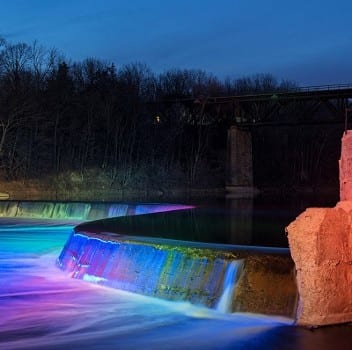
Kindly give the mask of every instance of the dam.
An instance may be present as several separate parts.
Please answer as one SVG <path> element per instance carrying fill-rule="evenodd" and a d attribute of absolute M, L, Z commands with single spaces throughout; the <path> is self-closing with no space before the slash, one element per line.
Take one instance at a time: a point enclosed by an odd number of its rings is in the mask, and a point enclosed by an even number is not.
<path fill-rule="evenodd" d="M 193 349 L 234 348 L 232 347 L 260 349 L 264 346 L 293 350 L 298 343 L 315 344 L 325 338 L 334 339 L 343 347 L 348 339 L 348 327 L 310 332 L 292 326 L 296 304 L 296 291 L 293 266 L 287 247 L 279 242 L 275 244 L 271 237 L 265 241 L 254 234 L 250 242 L 243 242 L 243 235 L 229 235 L 233 223 L 228 217 L 228 212 L 212 208 L 213 217 L 207 208 L 177 205 L 164 205 L 167 212 L 162 212 L 163 204 L 148 204 L 151 212 L 147 214 L 146 204 L 138 208 L 141 215 L 126 216 L 128 212 L 135 212 L 139 204 L 128 203 L 128 210 L 117 209 L 119 204 L 113 203 L 116 212 L 125 213 L 125 216 L 105 218 L 90 222 L 83 218 L 85 205 L 74 203 L 75 210 L 65 203 L 70 219 L 65 223 L 62 218 L 43 218 L 26 202 L 1 202 L 2 214 L 0 220 L 1 252 L 0 263 L 0 279 L 7 282 L 0 285 L 2 319 L 0 323 L 0 345 L 7 349 L 41 348 L 56 349 L 64 346 L 92 348 L 98 347 L 130 349 L 141 346 L 157 349 L 187 348 L 191 344 Z M 13 210 L 16 205 L 32 213 L 32 218 L 22 210 Z M 8 214 L 10 206 L 16 215 L 12 217 Z M 294 340 L 288 343 L 283 339 L 289 336 Z M 41 211 L 44 204 L 35 204 Z M 110 205 L 105 203 L 104 214 Z"/>
<path fill-rule="evenodd" d="M 294 317 L 297 295 L 294 272 L 294 266 L 287 248 L 238 245 L 234 237 L 229 236 L 226 226 L 225 213 L 217 213 L 203 208 L 185 208 L 180 210 L 143 215 L 99 220 L 76 226 L 58 259 L 58 266 L 75 278 L 92 281 L 99 284 L 146 295 L 176 301 L 189 301 L 195 304 L 215 308 L 219 302 L 224 288 L 224 282 L 231 268 L 235 265 L 238 271 L 230 282 L 236 284 L 230 299 L 228 312 L 247 312 Z"/>
<path fill-rule="evenodd" d="M 224 283 L 229 269 L 235 265 L 239 271 L 229 283 L 237 283 L 227 303 L 229 312 L 247 312 L 294 317 L 297 297 L 297 290 L 295 285 L 294 266 L 287 248 L 280 247 L 280 241 L 270 240 L 266 242 L 267 248 L 253 238 L 249 245 L 240 245 L 242 235 L 233 235 L 230 217 L 227 211 L 215 211 L 208 208 L 197 208 L 190 205 L 170 204 L 55 202 L 3 201 L 0 205 L 0 216 L 22 218 L 34 218 L 87 221 L 76 226 L 57 260 L 57 265 L 72 277 L 127 291 L 169 300 L 186 301 L 212 308 L 218 304 L 225 288 Z M 254 278 L 262 282 L 254 284 L 250 282 Z M 94 218 L 99 220 L 88 221 Z"/>

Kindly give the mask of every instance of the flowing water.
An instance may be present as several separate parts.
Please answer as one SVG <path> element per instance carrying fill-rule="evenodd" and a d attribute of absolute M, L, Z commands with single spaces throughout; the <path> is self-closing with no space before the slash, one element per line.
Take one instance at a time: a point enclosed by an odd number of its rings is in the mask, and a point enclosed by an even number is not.
<path fill-rule="evenodd" d="M 238 280 L 239 275 L 243 267 L 243 263 L 240 259 L 239 261 L 234 261 L 230 263 L 225 274 L 224 282 L 223 287 L 223 291 L 221 296 L 216 307 L 216 310 L 226 313 L 231 312 L 232 308 L 231 307 L 232 300 L 232 296 Z"/>
<path fill-rule="evenodd" d="M 227 313 L 229 300 L 227 296 L 236 286 L 236 279 L 241 270 L 241 263 L 230 264 L 225 273 L 223 292 L 216 310 L 184 302 L 166 301 L 159 299 L 121 291 L 70 278 L 67 274 L 56 267 L 55 262 L 70 234 L 75 223 L 67 223 L 39 220 L 7 219 L 2 218 L 0 225 L 0 349 L 186 349 L 349 349 L 352 341 L 352 330 L 350 326 L 328 327 L 312 331 L 292 326 L 292 320 L 283 318 L 241 313 Z"/>

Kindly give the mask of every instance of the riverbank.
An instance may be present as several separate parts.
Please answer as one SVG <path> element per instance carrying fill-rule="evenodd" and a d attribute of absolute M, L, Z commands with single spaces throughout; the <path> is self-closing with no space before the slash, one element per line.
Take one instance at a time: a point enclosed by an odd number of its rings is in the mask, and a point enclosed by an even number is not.
<path fill-rule="evenodd" d="M 67 180 L 63 181 L 48 179 L 32 179 L 34 180 L 16 181 L 8 181 L 0 180 L 0 200 L 35 200 L 66 201 L 168 201 L 190 199 L 196 200 L 198 199 L 234 197 L 239 198 L 248 198 L 248 192 L 243 192 L 241 187 L 238 192 L 235 188 L 228 192 L 225 186 L 205 187 L 176 186 L 159 188 L 146 186 L 142 187 L 121 187 L 111 186 L 105 182 L 98 179 L 95 181 L 90 180 L 82 181 L 71 181 Z M 326 196 L 338 199 L 339 189 L 332 186 L 326 186 L 315 188 L 309 186 L 301 187 L 268 187 L 256 189 L 249 193 L 255 196 L 261 195 L 264 196 Z"/>
<path fill-rule="evenodd" d="M 39 183 L 33 181 L 19 182 L 16 181 L 12 182 L 0 182 L 0 199 L 19 200 L 24 200 L 77 201 L 123 201 L 136 200 L 143 201 L 175 200 L 182 198 L 224 197 L 226 195 L 225 188 L 201 188 L 197 189 L 193 188 L 174 188 L 165 190 L 157 189 L 135 189 L 131 188 L 125 189 L 105 188 L 104 184 L 100 184 L 100 186 L 92 187 L 88 185 L 84 186 L 77 186 L 73 188 L 60 188 Z"/>

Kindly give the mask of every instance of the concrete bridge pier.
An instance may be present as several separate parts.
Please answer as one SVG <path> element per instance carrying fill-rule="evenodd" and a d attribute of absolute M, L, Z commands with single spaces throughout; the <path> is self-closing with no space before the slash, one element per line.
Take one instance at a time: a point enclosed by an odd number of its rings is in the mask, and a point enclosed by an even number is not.
<path fill-rule="evenodd" d="M 252 139 L 251 132 L 240 128 L 236 126 L 232 126 L 228 131 L 228 141 L 227 150 L 228 154 L 227 167 L 227 173 L 226 190 L 231 197 L 252 197 L 259 192 L 253 185 L 253 170 L 252 147 Z"/>
<path fill-rule="evenodd" d="M 342 137 L 341 158 L 339 162 L 340 168 L 340 200 L 334 208 L 308 208 L 300 215 L 286 228 L 291 254 L 296 266 L 296 278 L 299 295 L 298 306 L 296 316 L 296 324 L 306 326 L 318 326 L 352 322 L 352 204 L 352 130 L 348 130 Z"/>

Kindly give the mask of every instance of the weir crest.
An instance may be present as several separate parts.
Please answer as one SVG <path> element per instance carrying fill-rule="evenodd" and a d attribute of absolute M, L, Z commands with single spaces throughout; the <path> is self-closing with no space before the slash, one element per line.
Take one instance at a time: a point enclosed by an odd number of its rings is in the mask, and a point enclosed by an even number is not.
<path fill-rule="evenodd" d="M 246 312 L 294 317 L 296 310 L 297 291 L 294 272 L 294 265 L 287 249 L 281 248 L 250 246 L 241 246 L 230 244 L 212 243 L 203 239 L 210 239 L 203 230 L 204 225 L 200 225 L 199 218 L 205 218 L 210 225 L 208 214 L 196 217 L 196 210 L 188 215 L 186 210 L 154 213 L 143 215 L 100 220 L 86 223 L 76 226 L 57 260 L 57 265 L 72 277 L 105 286 L 153 297 L 176 301 L 185 301 L 215 309 L 221 312 Z M 213 241 L 218 242 L 222 232 L 214 230 Z M 195 227 L 202 227 L 202 230 L 194 231 Z M 191 226 L 188 220 L 194 220 Z"/>
<path fill-rule="evenodd" d="M 70 276 L 77 279 L 148 296 L 177 301 L 185 301 L 215 309 L 221 312 L 246 312 L 294 318 L 296 312 L 297 290 L 294 271 L 294 265 L 287 248 L 241 245 L 226 240 L 234 238 L 234 231 L 224 231 L 223 228 L 233 229 L 227 212 L 223 217 L 219 210 L 214 211 L 214 216 L 210 212 L 187 205 L 152 203 L 110 203 L 1 201 L 0 206 L 0 217 L 62 219 L 87 221 L 75 227 L 57 260 L 57 265 Z M 121 216 L 117 218 L 107 218 L 112 216 Z"/>

